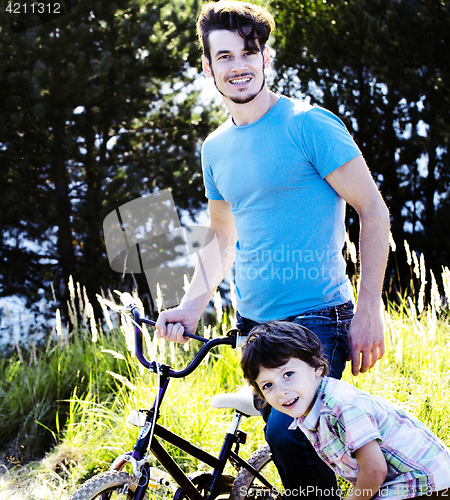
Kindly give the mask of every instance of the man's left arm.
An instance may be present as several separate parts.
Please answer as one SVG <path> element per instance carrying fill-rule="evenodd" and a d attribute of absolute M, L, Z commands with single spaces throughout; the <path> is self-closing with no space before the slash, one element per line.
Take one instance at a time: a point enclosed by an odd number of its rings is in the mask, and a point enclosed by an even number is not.
<path fill-rule="evenodd" d="M 354 376 L 369 370 L 384 355 L 384 338 L 381 302 L 382 289 L 386 267 L 389 248 L 389 213 L 373 179 L 362 156 L 358 156 L 330 173 L 325 179 L 344 200 L 355 208 L 359 215 L 360 221 L 360 286 L 357 299 L 356 311 L 348 332 L 349 338 L 350 358 L 352 362 L 352 372 Z"/>

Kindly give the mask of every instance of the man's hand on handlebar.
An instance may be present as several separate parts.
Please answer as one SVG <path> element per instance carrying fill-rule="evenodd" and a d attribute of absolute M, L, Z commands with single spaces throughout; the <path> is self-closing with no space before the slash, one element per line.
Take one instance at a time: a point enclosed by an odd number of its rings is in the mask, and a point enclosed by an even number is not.
<path fill-rule="evenodd" d="M 187 342 L 189 338 L 182 335 L 186 332 L 189 333 L 195 333 L 199 321 L 199 317 L 191 314 L 181 306 L 164 311 L 160 313 L 156 323 L 156 337 L 183 344 Z"/>

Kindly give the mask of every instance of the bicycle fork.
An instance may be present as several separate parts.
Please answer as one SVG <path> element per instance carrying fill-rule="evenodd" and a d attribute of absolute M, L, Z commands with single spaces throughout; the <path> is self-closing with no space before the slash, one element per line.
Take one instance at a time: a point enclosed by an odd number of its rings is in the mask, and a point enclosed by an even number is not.
<path fill-rule="evenodd" d="M 132 465 L 134 481 L 137 481 L 138 486 L 135 492 L 134 500 L 142 500 L 149 486 L 157 488 L 161 485 L 169 486 L 168 475 L 158 470 L 158 474 L 152 473 L 152 468 L 149 464 L 146 455 L 152 436 L 152 432 L 157 423 L 159 406 L 164 397 L 169 381 L 168 377 L 162 376 L 158 396 L 155 400 L 151 409 L 145 412 L 133 412 L 129 417 L 129 422 L 136 426 L 142 427 L 132 452 L 127 453 L 116 458 L 111 466 L 110 470 L 122 470 L 128 462 Z"/>

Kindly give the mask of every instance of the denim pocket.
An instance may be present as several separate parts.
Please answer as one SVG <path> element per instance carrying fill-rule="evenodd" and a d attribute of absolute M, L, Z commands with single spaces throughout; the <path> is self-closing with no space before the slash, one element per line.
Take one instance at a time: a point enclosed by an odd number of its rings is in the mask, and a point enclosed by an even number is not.
<path fill-rule="evenodd" d="M 344 304 L 316 312 L 312 311 L 304 315 L 293 318 L 293 322 L 311 330 L 317 335 L 322 344 L 323 352 L 329 364 L 329 375 L 334 378 L 341 378 L 349 354 L 348 339 L 347 333 L 353 316 L 353 304 L 349 302 Z"/>

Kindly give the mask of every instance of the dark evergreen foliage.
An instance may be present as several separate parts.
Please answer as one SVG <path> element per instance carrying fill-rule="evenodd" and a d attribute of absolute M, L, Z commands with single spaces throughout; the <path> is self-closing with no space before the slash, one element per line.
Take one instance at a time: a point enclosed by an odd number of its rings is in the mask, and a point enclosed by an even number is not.
<path fill-rule="evenodd" d="M 200 160 L 200 143 L 210 131 L 215 117 L 209 108 L 196 108 L 197 93 L 191 85 L 200 59 L 200 52 L 196 41 L 194 21 L 198 6 L 197 0 L 147 1 L 139 0 L 81 2 L 65 15 L 50 22 L 17 32 L 13 31 L 4 19 L 0 40 L 0 179 L 2 190 L 0 201 L 0 296 L 20 294 L 34 303 L 44 290 L 50 294 L 50 282 L 54 283 L 58 300 L 64 305 L 67 298 L 67 284 L 70 275 L 86 287 L 91 297 L 102 288 L 115 287 L 122 277 L 110 269 L 104 246 L 102 223 L 107 214 L 124 203 L 158 190 L 171 188 L 177 207 L 194 213 L 204 202 Z"/>
<path fill-rule="evenodd" d="M 323 105 L 339 115 L 344 121 L 360 147 L 388 205 L 392 216 L 392 232 L 397 245 L 402 246 L 405 237 L 413 249 L 424 253 L 428 265 L 439 275 L 442 266 L 450 263 L 450 240 L 446 226 L 450 216 L 449 208 L 450 67 L 448 63 L 450 51 L 450 3 L 439 0 L 275 0 L 271 3 L 278 23 L 275 37 L 276 67 L 279 77 L 278 82 L 285 93 L 292 95 L 307 95 L 313 103 Z M 348 216 L 353 240 L 357 239 L 357 219 L 350 210 Z M 388 279 L 395 275 L 392 263 Z"/>

